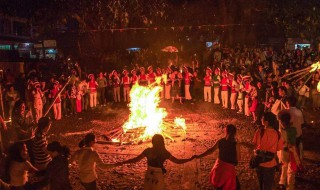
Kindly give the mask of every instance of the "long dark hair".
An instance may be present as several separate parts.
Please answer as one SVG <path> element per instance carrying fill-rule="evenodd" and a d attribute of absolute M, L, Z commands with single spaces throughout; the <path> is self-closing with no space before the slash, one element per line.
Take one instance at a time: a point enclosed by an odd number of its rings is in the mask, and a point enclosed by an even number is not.
<path fill-rule="evenodd" d="M 86 147 L 84 146 L 89 147 L 91 142 L 94 141 L 95 141 L 96 138 L 94 134 L 92 133 L 90 133 L 86 135 L 84 139 L 79 142 L 78 146 L 81 148 Z"/>
<path fill-rule="evenodd" d="M 57 152 L 61 155 L 67 158 L 70 156 L 70 149 L 66 146 L 62 146 L 58 141 L 54 141 L 50 143 L 47 146 L 47 150 L 51 152 Z"/>
<path fill-rule="evenodd" d="M 156 150 L 163 151 L 161 150 L 166 150 L 164 141 L 164 137 L 163 136 L 159 134 L 155 134 L 152 138 L 153 149 L 154 148 Z"/>
<path fill-rule="evenodd" d="M 226 127 L 226 133 L 228 142 L 229 141 L 236 141 L 235 137 L 236 133 L 236 127 L 234 125 L 230 124 L 229 123 Z"/>

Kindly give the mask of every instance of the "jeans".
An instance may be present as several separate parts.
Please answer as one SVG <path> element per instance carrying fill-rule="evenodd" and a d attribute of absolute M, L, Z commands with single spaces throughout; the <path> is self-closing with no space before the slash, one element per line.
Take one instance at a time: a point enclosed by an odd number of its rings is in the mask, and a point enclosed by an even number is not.
<path fill-rule="evenodd" d="M 256 172 L 258 177 L 260 190 L 272 190 L 274 180 L 275 172 L 275 167 L 268 168 L 266 167 L 258 166 L 258 169 L 257 167 Z"/>
<path fill-rule="evenodd" d="M 297 106 L 298 108 L 303 109 L 305 104 L 306 98 L 307 97 L 303 96 L 299 95 L 298 97 Z"/>

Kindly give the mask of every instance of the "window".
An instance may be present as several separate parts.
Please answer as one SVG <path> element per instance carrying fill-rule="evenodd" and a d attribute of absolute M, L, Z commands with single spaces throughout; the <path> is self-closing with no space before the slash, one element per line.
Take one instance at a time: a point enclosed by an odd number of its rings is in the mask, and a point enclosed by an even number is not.
<path fill-rule="evenodd" d="M 0 50 L 11 50 L 11 45 L 1 44 L 0 45 Z"/>

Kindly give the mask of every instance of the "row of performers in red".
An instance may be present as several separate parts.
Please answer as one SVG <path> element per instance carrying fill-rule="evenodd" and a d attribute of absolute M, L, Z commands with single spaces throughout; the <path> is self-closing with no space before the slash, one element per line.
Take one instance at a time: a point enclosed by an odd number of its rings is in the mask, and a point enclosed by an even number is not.
<path fill-rule="evenodd" d="M 250 84 L 251 78 L 250 76 L 235 75 L 225 71 L 221 72 L 219 68 L 215 69 L 213 73 L 211 69 L 207 68 L 205 76 L 201 79 L 198 75 L 196 71 L 192 72 L 185 66 L 182 73 L 176 67 L 169 67 L 164 70 L 157 68 L 155 72 L 154 72 L 152 67 L 148 67 L 148 72 L 147 74 L 142 66 L 139 70 L 132 70 L 129 74 L 129 70 L 125 70 L 122 72 L 122 76 L 114 70 L 111 73 L 108 78 L 109 82 L 107 83 L 114 89 L 113 93 L 115 102 L 120 102 L 120 87 L 123 86 L 123 100 L 126 102 L 130 101 L 129 96 L 131 86 L 137 83 L 142 86 L 159 85 L 164 87 L 160 98 L 170 99 L 174 100 L 178 98 L 182 104 L 182 93 L 185 100 L 193 100 L 192 93 L 194 83 L 200 83 L 203 87 L 203 100 L 207 102 L 212 102 L 212 93 L 213 95 L 213 104 L 222 104 L 223 108 L 227 108 L 229 107 L 233 110 L 238 109 L 239 114 L 245 112 L 245 115 L 250 116 L 252 111 L 254 112 L 257 93 L 256 88 Z M 95 88 L 94 85 L 88 88 Z M 249 102 L 253 102 L 251 104 L 249 107 Z"/>

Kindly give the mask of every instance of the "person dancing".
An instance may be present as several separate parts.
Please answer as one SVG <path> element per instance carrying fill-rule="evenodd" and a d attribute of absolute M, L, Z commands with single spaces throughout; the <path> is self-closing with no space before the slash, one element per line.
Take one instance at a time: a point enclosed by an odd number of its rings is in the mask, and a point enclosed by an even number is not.
<path fill-rule="evenodd" d="M 220 188 L 224 190 L 235 190 L 239 185 L 237 181 L 236 174 L 235 166 L 236 166 L 241 157 L 240 152 L 240 145 L 237 143 L 235 138 L 236 134 L 236 128 L 233 124 L 226 125 L 225 133 L 225 137 L 217 141 L 215 145 L 196 157 L 197 158 L 201 158 L 211 154 L 217 150 L 219 150 L 219 155 L 211 171 L 210 176 L 210 181 L 215 188 Z"/>
<path fill-rule="evenodd" d="M 144 185 L 144 190 L 164 190 L 165 188 L 164 179 L 164 175 L 166 172 L 166 170 L 163 165 L 166 160 L 169 160 L 177 164 L 183 164 L 192 160 L 196 157 L 194 155 L 193 157 L 186 159 L 179 159 L 175 157 L 166 149 L 163 136 L 159 134 L 155 134 L 152 139 L 152 143 L 153 147 L 145 149 L 141 154 L 134 158 L 121 162 L 115 163 L 114 166 L 120 166 L 124 164 L 134 163 L 139 161 L 146 157 L 147 159 L 148 168 L 145 176 Z"/>

